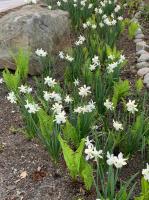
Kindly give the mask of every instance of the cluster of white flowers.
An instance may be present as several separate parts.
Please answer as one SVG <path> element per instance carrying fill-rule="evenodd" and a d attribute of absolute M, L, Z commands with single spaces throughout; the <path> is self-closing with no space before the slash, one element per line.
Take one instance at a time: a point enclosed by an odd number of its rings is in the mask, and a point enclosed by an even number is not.
<path fill-rule="evenodd" d="M 115 68 L 119 67 L 118 66 L 118 62 L 114 62 L 110 64 L 107 66 L 107 72 L 109 73 L 113 73 Z"/>
<path fill-rule="evenodd" d="M 118 156 L 114 156 L 114 155 L 109 153 L 108 151 L 107 154 L 107 163 L 109 166 L 113 165 L 117 168 L 121 168 L 127 164 L 126 161 L 128 159 L 124 158 L 123 159 L 123 154 L 121 153 L 118 154 Z"/>
<path fill-rule="evenodd" d="M 31 93 L 32 92 L 32 88 L 28 86 L 24 85 L 21 85 L 19 88 L 20 93 L 27 94 Z"/>
<path fill-rule="evenodd" d="M 122 124 L 117 121 L 114 121 L 113 119 L 113 127 L 114 127 L 116 131 L 123 130 L 123 128 Z"/>
<path fill-rule="evenodd" d="M 75 45 L 78 46 L 82 45 L 85 41 L 86 40 L 84 36 L 80 35 L 78 39 L 79 40 L 75 42 Z"/>
<path fill-rule="evenodd" d="M 88 137 L 87 136 L 85 144 L 86 146 L 85 152 L 86 156 L 86 160 L 90 160 L 93 159 L 97 162 L 100 157 L 102 159 L 103 158 L 102 153 L 103 155 L 103 151 L 101 150 L 97 150 L 95 146 L 94 146 L 92 142 L 94 141 L 88 139 L 90 138 Z"/>
<path fill-rule="evenodd" d="M 70 103 L 74 100 L 68 95 L 67 95 L 64 100 L 68 105 Z"/>
<path fill-rule="evenodd" d="M 85 29 L 89 28 L 96 29 L 97 27 L 97 25 L 93 23 L 92 23 L 89 21 L 85 22 L 87 23 L 83 23 L 83 28 Z"/>
<path fill-rule="evenodd" d="M 142 173 L 144 177 L 144 179 L 148 181 L 149 183 L 149 164 L 147 162 L 147 168 L 142 170 Z"/>
<path fill-rule="evenodd" d="M 71 62 L 75 59 L 74 58 L 67 54 L 66 53 L 66 57 L 63 51 L 60 51 L 59 54 L 60 59 L 64 59 L 70 62 Z"/>
<path fill-rule="evenodd" d="M 46 57 L 47 56 L 47 52 L 45 51 L 41 48 L 42 49 L 37 49 L 35 52 L 37 56 L 42 57 Z"/>
<path fill-rule="evenodd" d="M 46 84 L 50 87 L 52 88 L 53 87 L 57 84 L 54 78 L 53 80 L 51 77 L 47 76 L 48 77 L 44 78 L 44 84 Z"/>
<path fill-rule="evenodd" d="M 57 93 L 54 91 L 50 93 L 51 92 L 44 91 L 43 93 L 45 94 L 43 96 L 46 101 L 53 100 L 55 102 L 61 103 L 62 99 L 61 95 L 58 93 Z"/>
<path fill-rule="evenodd" d="M 33 102 L 31 104 L 27 99 L 26 101 L 25 108 L 27 109 L 29 113 L 33 113 L 34 114 L 39 111 L 40 107 L 38 106 L 39 105 Z"/>
<path fill-rule="evenodd" d="M 126 105 L 127 109 L 127 111 L 128 111 L 133 114 L 138 111 L 137 106 L 135 103 L 135 100 L 131 101 L 130 99 Z"/>
<path fill-rule="evenodd" d="M 73 82 L 75 86 L 78 86 L 79 84 L 80 83 L 78 79 L 74 79 L 76 80 Z"/>
<path fill-rule="evenodd" d="M 15 103 L 13 104 L 17 103 L 17 99 L 14 92 L 13 91 L 9 93 L 8 94 L 7 98 L 11 103 Z"/>
<path fill-rule="evenodd" d="M 76 113 L 80 113 L 78 114 L 82 113 L 84 114 L 85 113 L 91 113 L 95 108 L 95 102 L 94 102 L 91 100 L 87 105 L 81 106 L 78 107 L 74 109 L 75 114 Z"/>
<path fill-rule="evenodd" d="M 111 101 L 110 102 L 108 98 L 104 103 L 104 105 L 107 109 L 112 111 L 113 109 L 114 111 L 114 107 L 112 102 Z"/>
<path fill-rule="evenodd" d="M 92 72 L 93 71 L 98 67 L 100 67 L 100 63 L 99 58 L 98 56 L 94 56 L 92 59 L 92 63 L 89 68 Z"/>
<path fill-rule="evenodd" d="M 113 61 L 112 63 L 108 64 L 107 68 L 107 72 L 109 73 L 113 73 L 115 69 L 116 68 L 125 61 L 125 56 L 124 55 L 120 55 L 119 60 L 114 62 L 113 59 L 114 60 L 115 59 L 114 55 L 110 55 L 109 54 L 108 59 Z"/>
<path fill-rule="evenodd" d="M 91 88 L 90 86 L 83 85 L 85 86 L 80 87 L 79 90 L 79 95 L 82 97 L 87 97 L 89 93 L 90 94 L 91 94 L 91 90 L 90 92 Z"/>
<path fill-rule="evenodd" d="M 33 4 L 37 4 L 37 0 L 24 0 L 24 3 L 31 4 L 32 3 Z"/>

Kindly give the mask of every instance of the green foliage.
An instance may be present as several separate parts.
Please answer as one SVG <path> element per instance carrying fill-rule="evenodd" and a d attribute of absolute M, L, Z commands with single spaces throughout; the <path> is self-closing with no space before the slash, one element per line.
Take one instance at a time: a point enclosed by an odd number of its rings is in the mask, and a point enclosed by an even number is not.
<path fill-rule="evenodd" d="M 128 28 L 128 35 L 130 39 L 133 39 L 135 37 L 136 33 L 137 29 L 138 31 L 139 25 L 140 24 L 133 22 L 131 22 Z"/>
<path fill-rule="evenodd" d="M 59 132 L 59 130 L 58 130 L 54 127 L 53 116 L 49 116 L 43 109 L 40 109 L 37 114 L 39 121 L 38 137 L 40 138 L 47 149 L 50 155 L 56 163 L 57 159 L 58 161 L 60 150 L 60 146 L 58 138 Z"/>
<path fill-rule="evenodd" d="M 76 180 L 78 175 L 79 176 L 82 177 L 83 180 L 85 184 L 87 190 L 89 190 L 91 188 L 93 181 L 93 170 L 91 166 L 87 163 L 83 157 L 83 152 L 85 144 L 85 142 L 83 138 L 77 150 L 75 151 L 72 150 L 62 138 L 59 134 L 59 139 L 62 149 L 65 161 L 68 168 L 73 179 Z"/>
<path fill-rule="evenodd" d="M 3 72 L 3 77 L 6 85 L 9 90 L 16 91 L 17 90 L 21 80 L 20 77 L 20 75 L 18 71 L 15 72 L 15 74 L 13 74 L 7 69 L 6 68 Z"/>
<path fill-rule="evenodd" d="M 141 91 L 143 88 L 144 87 L 142 79 L 141 78 L 137 80 L 135 84 L 135 85 L 137 92 L 141 92 Z"/>
<path fill-rule="evenodd" d="M 149 4 L 145 4 L 145 5 L 141 13 L 142 16 L 144 20 L 148 22 L 149 18 Z"/>
<path fill-rule="evenodd" d="M 135 200 L 148 200 L 149 198 L 149 182 L 147 182 L 143 177 L 141 181 L 141 186 L 142 190 L 140 196 L 135 198 Z"/>
<path fill-rule="evenodd" d="M 127 96 L 130 89 L 129 81 L 127 80 L 121 81 L 121 79 L 118 83 L 116 82 L 114 86 L 114 92 L 112 100 L 114 107 L 116 107 L 118 103 L 119 100 L 124 97 Z"/>

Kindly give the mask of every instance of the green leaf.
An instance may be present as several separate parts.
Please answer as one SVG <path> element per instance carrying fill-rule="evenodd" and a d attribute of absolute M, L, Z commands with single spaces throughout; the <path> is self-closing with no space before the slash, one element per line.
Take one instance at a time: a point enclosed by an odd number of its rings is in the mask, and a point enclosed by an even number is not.
<path fill-rule="evenodd" d="M 135 86 L 138 93 L 139 92 L 144 88 L 142 87 L 144 87 L 142 79 L 138 79 L 136 82 Z"/>
<path fill-rule="evenodd" d="M 136 33 L 137 29 L 138 31 L 139 25 L 140 24 L 133 22 L 132 21 L 128 28 L 128 30 L 129 38 L 132 39 L 135 37 Z"/>
<path fill-rule="evenodd" d="M 116 107 L 119 100 L 123 97 L 127 96 L 130 88 L 129 81 L 127 80 L 123 81 L 119 81 L 118 83 L 116 82 L 114 86 L 114 92 L 113 96 L 112 101 L 114 105 L 114 107 Z"/>

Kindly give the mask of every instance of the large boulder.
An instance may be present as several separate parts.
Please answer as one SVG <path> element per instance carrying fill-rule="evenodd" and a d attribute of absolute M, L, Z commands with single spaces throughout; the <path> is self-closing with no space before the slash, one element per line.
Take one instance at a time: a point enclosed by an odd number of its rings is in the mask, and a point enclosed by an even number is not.
<path fill-rule="evenodd" d="M 68 13 L 61 10 L 53 10 L 51 11 L 46 8 L 41 7 L 38 5 L 28 5 L 14 11 L 12 11 L 0 18 L 0 68 L 7 67 L 11 69 L 15 69 L 15 66 L 11 60 L 10 51 L 16 52 L 18 48 L 23 48 L 27 50 L 30 49 L 33 54 L 37 48 L 42 48 L 50 54 L 51 52 L 62 38 L 65 35 L 69 34 L 69 20 Z M 34 75 L 40 73 L 42 69 L 40 65 L 37 65 L 37 59 L 32 55 L 32 61 L 30 67 L 30 74 Z"/>

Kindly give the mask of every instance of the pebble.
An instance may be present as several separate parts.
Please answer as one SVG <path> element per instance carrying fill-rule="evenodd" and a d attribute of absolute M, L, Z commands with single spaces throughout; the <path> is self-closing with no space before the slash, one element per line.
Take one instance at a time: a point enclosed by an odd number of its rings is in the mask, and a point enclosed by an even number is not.
<path fill-rule="evenodd" d="M 137 32 L 136 30 L 136 35 L 141 34 L 142 34 L 142 32 L 141 28 L 138 28 Z"/>
<path fill-rule="evenodd" d="M 137 43 L 136 44 L 136 51 L 145 50 L 149 49 L 149 46 L 145 43 L 147 42 L 142 41 Z"/>
<path fill-rule="evenodd" d="M 144 77 L 144 82 L 148 88 L 149 86 L 149 73 L 147 73 Z"/>
<path fill-rule="evenodd" d="M 137 63 L 136 67 L 140 69 L 140 68 L 149 67 L 149 63 L 147 62 L 139 62 L 141 63 Z"/>
<path fill-rule="evenodd" d="M 149 53 L 148 52 L 144 54 L 140 54 L 142 55 L 138 58 L 138 62 L 145 62 L 149 61 Z"/>
<path fill-rule="evenodd" d="M 148 53 L 148 52 L 144 50 L 139 50 L 141 51 L 136 52 L 136 55 L 141 55 L 147 53 Z"/>
<path fill-rule="evenodd" d="M 141 39 L 135 39 L 134 42 L 137 43 L 141 42 L 143 40 Z"/>
<path fill-rule="evenodd" d="M 137 74 L 142 77 L 144 77 L 148 72 L 149 74 L 149 68 L 145 67 L 143 68 L 138 70 Z"/>
<path fill-rule="evenodd" d="M 135 38 L 138 39 L 143 39 L 144 38 L 144 34 L 137 34 Z"/>

